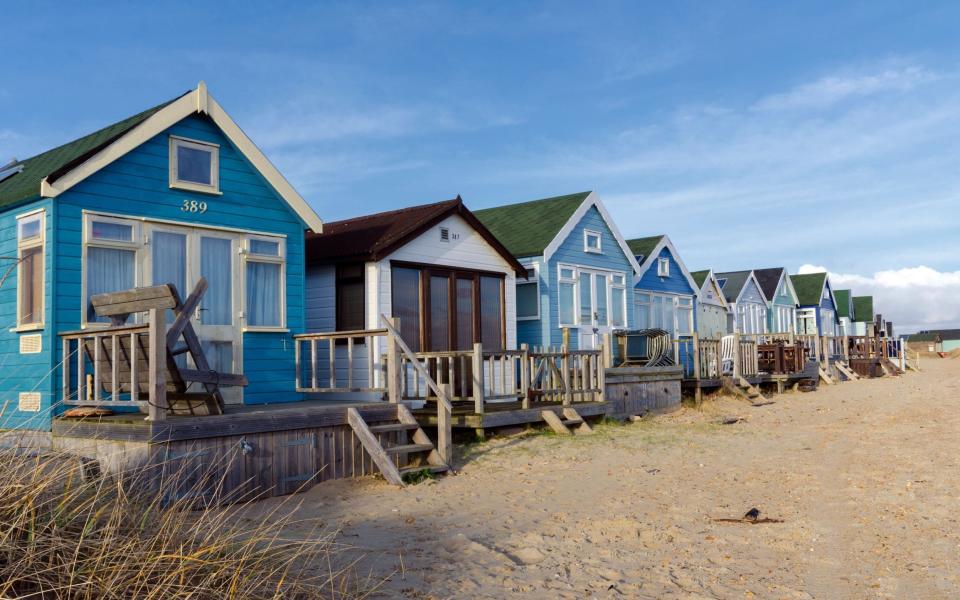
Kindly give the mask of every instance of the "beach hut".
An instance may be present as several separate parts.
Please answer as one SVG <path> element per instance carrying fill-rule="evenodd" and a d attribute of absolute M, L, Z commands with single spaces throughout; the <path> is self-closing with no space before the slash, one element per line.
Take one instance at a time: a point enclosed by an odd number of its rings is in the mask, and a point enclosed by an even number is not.
<path fill-rule="evenodd" d="M 698 287 L 696 305 L 696 317 L 695 330 L 701 339 L 718 339 L 730 333 L 729 310 L 727 303 L 716 277 L 712 270 L 692 271 L 691 276 Z"/>
<path fill-rule="evenodd" d="M 852 325 L 855 336 L 865 336 L 872 337 L 876 334 L 874 321 L 873 296 L 856 296 L 851 299 L 853 310 L 853 320 Z"/>
<path fill-rule="evenodd" d="M 854 314 L 852 290 L 847 289 L 845 290 L 834 290 L 834 297 L 837 303 L 836 308 L 838 323 L 838 336 L 854 336 L 853 318 Z"/>
<path fill-rule="evenodd" d="M 796 310 L 798 299 L 786 269 L 782 267 L 757 269 L 754 272 L 767 304 L 767 323 L 768 331 L 772 333 L 796 333 Z"/>
<path fill-rule="evenodd" d="M 668 236 L 659 235 L 626 240 L 640 267 L 634 288 L 635 314 L 635 327 L 639 329 L 658 328 L 670 332 L 671 337 L 688 336 L 694 331 L 696 318 L 695 309 L 698 287 Z"/>
<path fill-rule="evenodd" d="M 948 351 L 944 349 L 943 341 L 940 334 L 935 332 L 921 332 L 906 336 L 906 344 L 909 349 L 918 352 L 926 352 L 931 353 Z"/>
<path fill-rule="evenodd" d="M 759 284 L 752 270 L 718 273 L 716 277 L 726 300 L 730 308 L 730 330 L 744 334 L 762 334 L 767 332 L 767 303 Z"/>
<path fill-rule="evenodd" d="M 70 353 L 62 353 L 61 333 L 79 330 L 93 334 L 110 323 L 90 305 L 92 296 L 137 287 L 172 283 L 184 299 L 203 277 L 207 286 L 192 321 L 212 370 L 246 376 L 249 384 L 222 390 L 225 402 L 253 404 L 296 400 L 292 335 L 303 330 L 304 233 L 323 229 L 320 218 L 200 83 L 196 89 L 31 158 L 7 165 L 0 174 L 0 254 L 8 260 L 0 300 L 5 326 L 0 331 L 0 361 L 4 366 L 2 393 L 6 409 L 0 419 L 0 427 L 50 430 L 52 417 L 68 402 L 102 400 L 100 385 L 86 385 L 87 397 L 68 391 L 72 373 L 60 366 Z M 89 346 L 92 357 L 111 350 Z M 177 364 L 188 366 L 181 354 Z"/>
<path fill-rule="evenodd" d="M 797 332 L 801 334 L 831 337 L 836 336 L 839 325 L 836 308 L 836 303 L 828 274 L 823 272 L 809 274 L 791 275 L 791 280 L 798 297 Z"/>
<path fill-rule="evenodd" d="M 477 218 L 519 261 L 527 271 L 528 278 L 517 283 L 517 340 L 532 346 L 561 346 L 567 338 L 571 348 L 594 348 L 599 346 L 605 333 L 631 326 L 634 308 L 628 293 L 640 268 L 630 249 L 596 193 L 590 191 L 473 211 Z"/>

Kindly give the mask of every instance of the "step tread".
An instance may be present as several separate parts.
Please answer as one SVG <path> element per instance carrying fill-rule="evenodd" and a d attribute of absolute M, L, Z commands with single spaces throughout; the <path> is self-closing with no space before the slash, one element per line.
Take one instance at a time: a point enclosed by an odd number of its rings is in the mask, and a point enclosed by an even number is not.
<path fill-rule="evenodd" d="M 582 418 L 573 418 L 571 419 L 566 419 L 562 421 L 563 424 L 567 426 L 574 425 L 579 425 L 585 422 Z"/>
<path fill-rule="evenodd" d="M 407 431 L 419 429 L 419 424 L 395 423 L 390 423 L 388 424 L 372 425 L 367 427 L 370 431 L 376 433 L 380 432 Z"/>
<path fill-rule="evenodd" d="M 418 466 L 412 466 L 402 467 L 398 469 L 400 474 L 402 476 L 408 473 L 418 472 L 424 470 L 428 470 L 432 473 L 442 473 L 450 470 L 449 466 L 445 465 L 420 465 Z"/>
<path fill-rule="evenodd" d="M 435 449 L 434 444 L 404 444 L 406 445 L 401 445 L 384 448 L 386 453 L 391 454 L 421 452 Z"/>

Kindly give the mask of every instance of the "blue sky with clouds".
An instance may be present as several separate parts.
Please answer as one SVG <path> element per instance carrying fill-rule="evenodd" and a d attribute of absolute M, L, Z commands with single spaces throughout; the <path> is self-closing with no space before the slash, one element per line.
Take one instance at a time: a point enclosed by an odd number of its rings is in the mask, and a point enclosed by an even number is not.
<path fill-rule="evenodd" d="M 199 3 L 65 5 L 29 2 L 4 5 L 1 48 L 7 68 L 0 82 L 0 159 L 29 156 L 179 94 L 205 79 L 211 91 L 326 220 L 462 195 L 469 206 L 477 208 L 588 189 L 598 191 L 627 237 L 668 232 L 691 268 L 733 269 L 785 264 L 792 272 L 804 265 L 824 266 L 860 293 L 874 293 L 891 308 L 886 313 L 908 327 L 960 325 L 960 235 L 960 45 L 956 31 L 960 10 L 956 3 L 713 3 L 626 3 L 566 4 L 556 2 L 324 4 L 245 2 L 236 7 Z M 929 300 L 918 309 L 917 292 Z"/>

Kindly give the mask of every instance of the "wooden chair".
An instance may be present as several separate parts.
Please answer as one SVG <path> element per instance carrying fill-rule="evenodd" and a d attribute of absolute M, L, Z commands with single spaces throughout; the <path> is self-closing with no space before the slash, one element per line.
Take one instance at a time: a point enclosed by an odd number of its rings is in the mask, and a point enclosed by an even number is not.
<path fill-rule="evenodd" d="M 124 329 L 131 314 L 149 311 L 162 323 L 164 311 L 173 310 L 174 318 L 165 335 L 166 357 L 166 410 L 173 415 L 197 415 L 222 414 L 224 402 L 219 386 L 245 386 L 248 380 L 242 375 L 221 373 L 211 369 L 190 319 L 198 307 L 207 287 L 207 281 L 202 277 L 186 300 L 182 301 L 174 285 L 167 284 L 96 295 L 90 299 L 96 315 L 111 318 L 111 329 Z M 137 396 L 155 401 L 151 396 L 149 383 L 144 376 L 149 370 L 149 341 L 146 335 L 114 336 L 110 344 L 105 344 L 102 338 L 83 340 L 83 352 L 94 367 L 95 384 L 108 393 L 131 393 L 135 386 Z M 183 368 L 176 362 L 179 355 L 190 355 L 195 369 Z M 192 384 L 199 384 L 203 391 L 191 390 Z"/>
<path fill-rule="evenodd" d="M 721 375 L 732 375 L 734 371 L 735 352 L 736 337 L 733 335 L 726 335 L 721 338 L 720 343 L 721 365 Z"/>

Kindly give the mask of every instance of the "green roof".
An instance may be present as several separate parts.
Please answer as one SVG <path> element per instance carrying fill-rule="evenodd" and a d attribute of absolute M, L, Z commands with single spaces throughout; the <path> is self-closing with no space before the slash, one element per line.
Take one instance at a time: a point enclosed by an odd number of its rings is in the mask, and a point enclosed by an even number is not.
<path fill-rule="evenodd" d="M 874 322 L 873 301 L 872 296 L 861 296 L 859 297 L 853 297 L 854 320 L 858 322 Z"/>
<path fill-rule="evenodd" d="M 642 265 L 665 236 L 662 235 L 631 239 L 626 242 L 631 251 L 638 259 L 638 263 Z"/>
<path fill-rule="evenodd" d="M 540 255 L 544 251 L 591 192 L 587 191 L 578 193 L 473 211 L 474 215 L 488 228 L 513 255 L 518 257 Z"/>
<path fill-rule="evenodd" d="M 848 289 L 846 290 L 834 290 L 834 296 L 837 305 L 836 308 L 837 316 L 851 318 L 850 309 L 850 299 L 852 292 Z"/>
<path fill-rule="evenodd" d="M 702 288 L 710 272 L 709 268 L 708 270 L 702 270 L 689 273 L 696 283 L 699 288 Z"/>
<path fill-rule="evenodd" d="M 916 333 L 908 336 L 907 341 L 910 342 L 937 342 L 941 341 L 940 336 L 935 333 Z"/>
<path fill-rule="evenodd" d="M 796 275 L 790 275 L 798 300 L 799 306 L 816 306 L 820 304 L 821 298 L 827 275 L 826 272 L 815 273 Z"/>
<path fill-rule="evenodd" d="M 22 172 L 0 181 L 0 207 L 12 206 L 39 197 L 41 181 L 49 177 L 51 182 L 117 139 L 121 136 L 176 99 L 174 99 L 137 114 L 73 141 L 19 162 L 23 168 Z"/>

